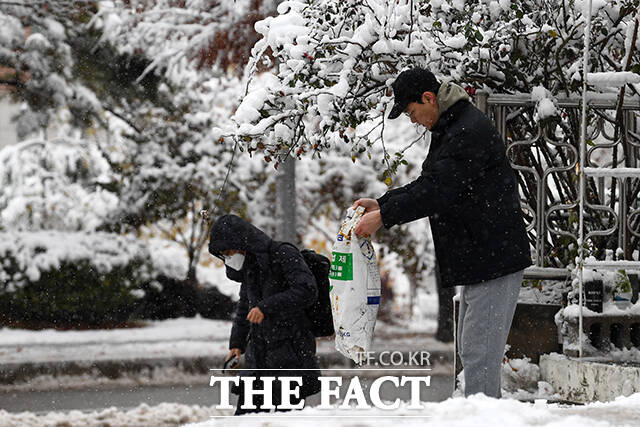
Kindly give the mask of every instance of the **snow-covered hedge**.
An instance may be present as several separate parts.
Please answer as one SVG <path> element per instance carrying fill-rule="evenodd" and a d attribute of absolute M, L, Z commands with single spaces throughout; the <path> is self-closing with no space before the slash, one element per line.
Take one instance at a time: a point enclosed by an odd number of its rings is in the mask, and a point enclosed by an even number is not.
<path fill-rule="evenodd" d="M 77 233 L 50 231 L 0 233 L 0 310 L 5 322 L 18 321 L 66 325 L 94 325 L 120 323 L 127 320 L 135 308 L 135 303 L 140 287 L 152 277 L 145 243 L 133 237 L 104 233 Z"/>
<path fill-rule="evenodd" d="M 130 236 L 122 236 L 109 233 L 74 233 L 49 230 L 33 232 L 8 232 L 0 233 L 0 258 L 4 259 L 0 273 L 0 279 L 4 286 L 0 292 L 12 292 L 30 283 L 39 282 L 47 272 L 59 269 L 65 264 L 87 261 L 97 275 L 104 275 L 118 268 L 122 268 L 133 263 L 143 264 L 149 257 L 146 246 L 142 241 Z M 130 277 L 122 283 L 128 288 L 134 286 L 137 277 Z"/>

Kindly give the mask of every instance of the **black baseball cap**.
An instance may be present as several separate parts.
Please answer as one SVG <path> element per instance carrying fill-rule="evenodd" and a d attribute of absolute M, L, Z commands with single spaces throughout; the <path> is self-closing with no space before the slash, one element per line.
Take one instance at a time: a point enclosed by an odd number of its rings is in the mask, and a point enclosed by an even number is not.
<path fill-rule="evenodd" d="M 400 116 L 410 102 L 421 102 L 423 92 L 432 92 L 436 94 L 440 88 L 440 84 L 435 77 L 433 73 L 423 68 L 413 68 L 408 70 L 401 72 L 392 84 L 394 99 L 394 104 L 388 117 L 390 119 L 394 119 Z"/>

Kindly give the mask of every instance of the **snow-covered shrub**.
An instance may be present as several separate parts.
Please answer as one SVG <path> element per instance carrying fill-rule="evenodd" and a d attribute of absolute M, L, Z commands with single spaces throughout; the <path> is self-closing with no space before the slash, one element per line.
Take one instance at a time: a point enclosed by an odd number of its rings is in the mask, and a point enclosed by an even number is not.
<path fill-rule="evenodd" d="M 144 283 L 141 288 L 142 297 L 136 302 L 135 317 L 143 319 L 163 319 L 181 317 L 191 317 L 199 313 L 204 318 L 223 319 L 229 319 L 234 307 L 234 300 L 238 300 L 238 283 L 231 284 L 227 278 L 223 266 L 208 265 L 198 264 L 198 286 L 193 286 L 187 282 L 188 274 L 188 253 L 184 246 L 174 241 L 155 238 L 145 239 L 149 253 L 149 260 L 153 273 L 152 279 Z M 219 288 L 223 289 L 227 294 L 220 293 Z M 212 258 L 209 254 L 204 257 Z"/>
<path fill-rule="evenodd" d="M 144 295 L 138 302 L 135 313 L 136 317 L 146 319 L 164 319 L 182 317 L 192 317 L 198 314 L 205 318 L 218 319 L 230 319 L 235 307 L 233 300 L 228 296 L 223 294 L 215 287 L 206 288 L 189 286 L 182 280 L 162 275 L 156 277 L 151 281 L 144 284 L 142 288 Z"/>
<path fill-rule="evenodd" d="M 103 155 L 97 144 L 89 140 L 74 140 L 66 138 L 59 138 L 50 141 L 32 140 L 5 147 L 0 151 L 0 230 L 30 230 L 49 229 L 73 231 L 85 230 L 90 231 L 100 227 L 111 212 L 118 206 L 118 196 L 108 189 L 114 180 L 109 163 Z"/>
<path fill-rule="evenodd" d="M 136 291 L 150 279 L 149 256 L 145 245 L 135 238 L 107 233 L 76 233 L 52 231 L 32 232 L 0 232 L 0 310 L 4 323 L 25 322 L 29 325 L 92 326 L 119 323 L 128 320 L 135 307 Z"/>

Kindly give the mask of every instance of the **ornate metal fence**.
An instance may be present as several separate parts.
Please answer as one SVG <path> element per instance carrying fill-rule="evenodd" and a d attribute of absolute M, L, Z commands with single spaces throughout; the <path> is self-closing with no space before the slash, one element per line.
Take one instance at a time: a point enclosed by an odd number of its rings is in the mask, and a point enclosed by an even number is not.
<path fill-rule="evenodd" d="M 535 266 L 529 276 L 549 277 L 566 275 L 566 267 L 578 255 L 579 203 L 579 177 L 577 171 L 579 155 L 581 99 L 555 99 L 555 113 L 541 119 L 536 103 L 528 96 L 479 94 L 475 95 L 478 106 L 491 117 L 507 143 L 507 154 L 517 175 Z M 624 168 L 640 168 L 640 99 L 626 99 L 622 105 L 618 105 L 617 97 L 613 95 L 590 101 L 588 144 L 586 167 L 619 170 L 612 176 L 591 176 L 586 184 L 585 242 L 597 259 L 605 259 L 608 250 L 616 251 L 619 247 L 623 252 L 617 258 L 631 260 L 640 246 L 640 179 L 625 175 Z"/>

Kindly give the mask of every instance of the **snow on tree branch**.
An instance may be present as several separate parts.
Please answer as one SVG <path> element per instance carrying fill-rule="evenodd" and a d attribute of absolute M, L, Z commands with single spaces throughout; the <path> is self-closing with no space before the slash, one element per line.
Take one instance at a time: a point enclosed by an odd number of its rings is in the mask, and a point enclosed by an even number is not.
<path fill-rule="evenodd" d="M 251 30 L 255 22 L 275 11 L 276 0 L 201 0 L 179 1 L 168 0 L 138 1 L 117 0 L 113 2 L 102 2 L 96 19 L 103 20 L 104 39 L 118 46 L 122 52 L 133 53 L 141 53 L 154 60 L 139 78 L 142 79 L 147 73 L 160 69 L 166 70 L 167 75 L 174 81 L 179 81 L 184 77 L 185 70 L 195 63 L 199 73 L 219 76 L 225 74 L 229 68 L 244 64 L 249 54 L 249 50 L 257 39 L 257 34 Z"/>
<path fill-rule="evenodd" d="M 218 132 L 221 136 L 242 142 L 249 152 L 261 151 L 267 160 L 276 159 L 276 167 L 283 153 L 316 156 L 340 144 L 348 144 L 353 155 L 369 151 L 373 143 L 382 142 L 382 132 L 358 132 L 359 127 L 372 122 L 380 126 L 390 100 L 390 84 L 400 71 L 411 66 L 427 67 L 442 79 L 453 80 L 468 86 L 471 92 L 477 88 L 500 93 L 532 93 L 542 87 L 553 96 L 577 94 L 581 86 L 581 54 L 584 23 L 583 2 L 567 0 L 511 0 L 485 1 L 473 4 L 459 0 L 433 0 L 429 2 L 370 0 L 307 0 L 303 1 L 285 1 L 278 6 L 278 15 L 256 23 L 256 29 L 262 36 L 253 49 L 247 72 L 252 79 L 259 66 L 276 60 L 274 76 L 267 86 L 248 84 L 246 94 L 233 119 L 236 125 L 235 132 Z M 625 53 L 625 38 L 640 2 L 636 0 L 614 0 L 598 3 L 594 10 L 593 29 L 596 48 L 592 53 L 595 72 L 615 71 L 627 53 L 633 55 L 638 64 L 638 52 Z M 392 171 L 398 166 L 395 161 L 389 166 Z"/>
<path fill-rule="evenodd" d="M 90 141 L 81 141 L 66 139 L 56 139 L 51 141 L 33 140 L 5 147 L 0 152 L 0 222 L 10 230 L 28 230 L 53 229 L 63 231 L 93 231 L 103 225 L 109 214 L 117 208 L 118 196 L 108 189 L 114 180 L 110 167 L 97 145 Z"/>

